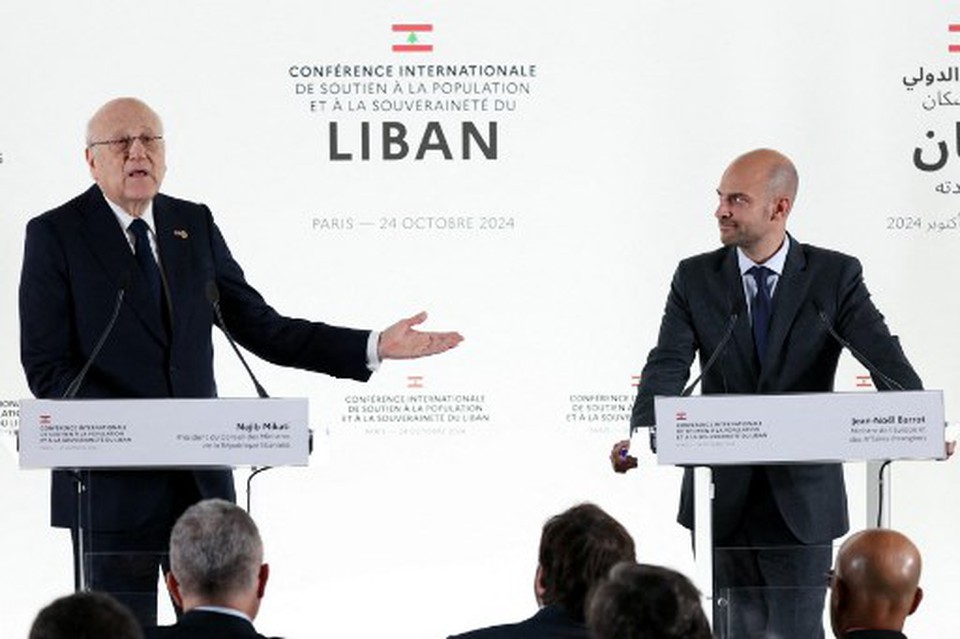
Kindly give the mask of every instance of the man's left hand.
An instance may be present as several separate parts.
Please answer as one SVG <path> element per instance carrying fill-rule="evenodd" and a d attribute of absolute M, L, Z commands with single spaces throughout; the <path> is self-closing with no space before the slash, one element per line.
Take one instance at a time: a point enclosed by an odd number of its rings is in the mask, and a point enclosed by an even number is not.
<path fill-rule="evenodd" d="M 381 360 L 390 359 L 412 359 L 441 353 L 457 346 L 464 339 L 458 332 L 425 332 L 417 331 L 413 327 L 423 323 L 427 317 L 427 313 L 423 311 L 407 319 L 402 319 L 383 331 L 380 335 L 378 347 L 378 353 Z"/>

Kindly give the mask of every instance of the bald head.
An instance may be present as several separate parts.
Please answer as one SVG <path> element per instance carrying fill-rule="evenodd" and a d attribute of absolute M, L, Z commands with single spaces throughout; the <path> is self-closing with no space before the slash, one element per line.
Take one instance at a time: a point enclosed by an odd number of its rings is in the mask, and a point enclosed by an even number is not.
<path fill-rule="evenodd" d="M 162 124 L 159 116 L 151 107 L 141 100 L 131 97 L 122 97 L 111 100 L 100 107 L 88 121 L 86 133 L 86 142 L 88 146 L 93 142 L 111 134 L 111 128 L 123 123 L 128 120 L 133 119 L 149 122 L 158 135 L 162 134 Z"/>
<path fill-rule="evenodd" d="M 735 159 L 726 171 L 737 170 L 755 176 L 758 182 L 765 184 L 769 197 L 776 198 L 787 197 L 792 203 L 795 199 L 798 191 L 799 179 L 797 171 L 791 160 L 783 154 L 775 150 L 762 148 L 747 152 Z"/>
<path fill-rule="evenodd" d="M 786 222 L 791 211 L 798 187 L 798 176 L 794 165 L 785 155 L 770 149 L 758 149 L 746 153 L 735 159 L 724 172 L 717 190 L 719 201 L 715 215 L 719 224 L 721 242 L 726 246 L 736 246 L 755 262 L 761 264 L 771 257 L 781 247 L 786 236 Z"/>
<path fill-rule="evenodd" d="M 842 545 L 837 556 L 831 595 L 831 619 L 835 634 L 839 637 L 847 629 L 855 627 L 878 629 L 901 630 L 906 617 L 914 612 L 922 599 L 922 590 L 919 586 L 922 563 L 918 549 L 904 534 L 888 529 L 869 529 L 852 535 Z"/>
<path fill-rule="evenodd" d="M 92 177 L 100 187 L 105 197 L 134 216 L 140 216 L 158 192 L 166 171 L 162 123 L 158 115 L 145 103 L 135 98 L 124 97 L 112 100 L 98 109 L 88 122 L 86 136 L 86 160 Z"/>

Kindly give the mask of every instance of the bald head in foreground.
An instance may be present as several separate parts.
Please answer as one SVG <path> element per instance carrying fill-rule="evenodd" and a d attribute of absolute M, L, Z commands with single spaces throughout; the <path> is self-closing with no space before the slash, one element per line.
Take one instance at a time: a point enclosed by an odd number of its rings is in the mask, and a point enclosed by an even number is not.
<path fill-rule="evenodd" d="M 906 618 L 917 609 L 924 594 L 919 586 L 922 564 L 920 551 L 905 535 L 890 529 L 870 529 L 851 535 L 839 549 L 831 582 L 830 611 L 832 629 L 836 637 L 846 639 L 865 639 L 875 637 L 903 638 L 902 629 Z"/>

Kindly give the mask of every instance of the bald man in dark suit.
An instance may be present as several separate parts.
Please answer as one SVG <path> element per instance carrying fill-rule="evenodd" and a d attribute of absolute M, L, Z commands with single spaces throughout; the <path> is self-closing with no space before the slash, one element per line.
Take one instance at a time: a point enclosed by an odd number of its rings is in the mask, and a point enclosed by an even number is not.
<path fill-rule="evenodd" d="M 923 386 L 864 286 L 860 262 L 851 256 L 801 243 L 785 231 L 800 182 L 794 164 L 780 152 L 761 148 L 738 157 L 725 171 L 717 191 L 720 200 L 716 212 L 723 248 L 681 261 L 673 278 L 656 345 L 643 370 L 631 422 L 631 428 L 654 426 L 654 396 L 680 395 L 694 359 L 699 354 L 701 366 L 717 352 L 729 330 L 730 337 L 701 381 L 703 394 L 752 394 L 831 391 L 842 347 L 831 328 L 882 372 L 873 379 L 879 389 L 919 389 Z M 731 637 L 787 637 L 797 639 L 823 636 L 823 575 L 830 567 L 832 542 L 849 528 L 842 466 L 838 464 L 787 464 L 762 466 L 728 466 L 713 468 L 714 493 L 715 593 L 727 601 L 730 617 L 715 612 L 715 630 L 731 627 Z M 689 529 L 693 524 L 692 470 L 685 470 L 678 521 Z M 637 465 L 626 440 L 615 445 L 610 457 L 616 471 L 623 472 Z"/>

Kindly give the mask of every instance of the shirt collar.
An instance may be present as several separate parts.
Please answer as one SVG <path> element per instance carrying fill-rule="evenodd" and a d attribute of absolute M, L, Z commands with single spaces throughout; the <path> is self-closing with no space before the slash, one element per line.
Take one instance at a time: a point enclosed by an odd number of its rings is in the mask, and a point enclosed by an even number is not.
<path fill-rule="evenodd" d="M 781 246 L 774 255 L 761 265 L 774 272 L 778 276 L 782 275 L 786 259 L 790 244 L 790 238 L 788 234 L 785 234 L 784 240 Z M 741 248 L 737 247 L 738 264 L 741 275 L 745 276 L 748 270 L 759 265 L 745 255 Z"/>
<path fill-rule="evenodd" d="M 104 194 L 104 198 L 108 205 L 115 215 L 119 223 L 124 230 L 128 229 L 129 225 L 137 218 L 131 215 L 117 204 L 113 202 Z M 152 208 L 152 200 L 147 204 L 139 218 L 143 220 L 154 234 L 156 234 L 156 230 Z"/>
<path fill-rule="evenodd" d="M 191 609 L 193 611 L 199 611 L 210 612 L 234 616 L 245 620 L 252 623 L 252 621 L 246 614 L 239 610 L 222 606 L 206 605 L 198 606 Z"/>

